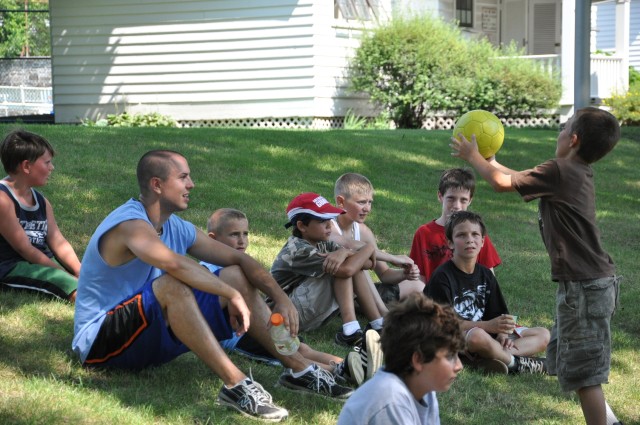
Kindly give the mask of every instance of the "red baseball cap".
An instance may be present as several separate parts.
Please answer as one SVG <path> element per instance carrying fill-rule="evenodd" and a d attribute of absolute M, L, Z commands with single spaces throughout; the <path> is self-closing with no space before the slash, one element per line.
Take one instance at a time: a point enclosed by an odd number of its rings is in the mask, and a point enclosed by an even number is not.
<path fill-rule="evenodd" d="M 315 193 L 310 192 L 306 193 L 303 193 L 295 197 L 288 205 L 286 211 L 289 222 L 291 225 L 291 221 L 296 215 L 304 213 L 309 214 L 320 219 L 331 219 L 336 217 L 341 214 L 345 213 L 345 211 L 332 205 L 325 197 Z"/>

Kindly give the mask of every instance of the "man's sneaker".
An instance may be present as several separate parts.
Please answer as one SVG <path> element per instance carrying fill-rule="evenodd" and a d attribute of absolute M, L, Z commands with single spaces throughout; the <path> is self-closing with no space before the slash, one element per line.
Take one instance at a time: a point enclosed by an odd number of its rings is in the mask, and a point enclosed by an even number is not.
<path fill-rule="evenodd" d="M 509 369 L 507 365 L 498 359 L 494 359 L 482 358 L 472 353 L 460 352 L 459 356 L 464 366 L 477 370 L 487 374 L 501 374 L 505 375 L 509 373 Z"/>
<path fill-rule="evenodd" d="M 509 372 L 515 374 L 515 373 L 522 374 L 547 374 L 546 359 L 542 358 L 529 357 L 521 356 L 514 356 L 515 361 L 515 365 L 513 367 L 509 368 Z"/>
<path fill-rule="evenodd" d="M 313 363 L 311 370 L 299 377 L 295 377 L 291 369 L 286 369 L 281 375 L 278 382 L 282 386 L 298 392 L 303 392 L 316 394 L 335 399 L 342 400 L 347 399 L 354 391 L 350 388 L 342 386 L 336 383 L 332 374 Z"/>
<path fill-rule="evenodd" d="M 271 396 L 260 384 L 247 378 L 230 389 L 223 385 L 218 397 L 218 404 L 233 408 L 244 415 L 259 418 L 267 421 L 278 422 L 288 417 L 288 411 L 273 404 Z"/>
<path fill-rule="evenodd" d="M 365 374 L 362 364 L 359 350 L 350 352 L 343 361 L 335 366 L 334 375 L 343 379 L 359 387 L 364 382 Z"/>
<path fill-rule="evenodd" d="M 366 333 L 363 341 L 359 350 L 361 361 L 365 374 L 365 380 L 370 379 L 380 367 L 383 362 L 383 354 L 380 343 L 380 336 L 378 332 L 370 328 Z"/>
<path fill-rule="evenodd" d="M 362 342 L 364 334 L 362 330 L 358 329 L 357 331 L 350 335 L 345 335 L 342 330 L 335 334 L 335 343 L 342 346 L 351 347 L 358 346 Z"/>

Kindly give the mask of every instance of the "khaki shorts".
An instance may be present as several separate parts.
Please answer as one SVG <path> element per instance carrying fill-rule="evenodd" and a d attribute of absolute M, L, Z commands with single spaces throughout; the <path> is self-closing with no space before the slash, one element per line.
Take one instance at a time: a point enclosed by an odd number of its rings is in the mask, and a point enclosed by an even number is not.
<path fill-rule="evenodd" d="M 557 375 L 561 388 L 565 391 L 573 391 L 586 387 L 608 383 L 611 358 L 611 341 L 610 322 L 619 302 L 619 278 L 615 276 L 604 278 L 580 281 L 559 281 L 556 297 L 556 319 L 551 332 L 551 339 L 547 349 L 547 366 L 550 375 Z"/>
<path fill-rule="evenodd" d="M 330 280 L 321 278 L 309 278 L 303 282 L 293 290 L 289 297 L 299 313 L 299 319 L 300 331 L 308 331 L 319 328 L 339 307 L 333 293 L 332 283 Z"/>

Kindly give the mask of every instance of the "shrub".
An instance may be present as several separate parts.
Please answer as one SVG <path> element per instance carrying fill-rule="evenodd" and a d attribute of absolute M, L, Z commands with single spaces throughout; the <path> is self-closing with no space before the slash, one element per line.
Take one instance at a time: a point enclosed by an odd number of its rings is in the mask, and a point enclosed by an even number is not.
<path fill-rule="evenodd" d="M 560 95 L 560 83 L 531 62 L 513 57 L 520 52 L 510 48 L 505 59 L 499 58 L 502 54 L 485 40 L 466 40 L 456 26 L 446 23 L 440 19 L 426 15 L 412 18 L 398 18 L 365 34 L 350 66 L 352 89 L 368 93 L 371 99 L 386 111 L 398 128 L 420 128 L 425 118 L 437 111 L 447 111 L 455 114 L 472 109 L 485 109 L 501 114 L 519 114 L 557 106 Z"/>
<path fill-rule="evenodd" d="M 130 114 L 125 111 L 125 112 L 118 114 L 109 114 L 106 119 L 101 119 L 96 121 L 86 120 L 83 121 L 83 125 L 88 126 L 96 126 L 100 127 L 104 126 L 123 127 L 176 127 L 177 125 L 176 121 L 169 116 L 163 115 L 157 112 L 147 113 L 141 114 L 143 113 Z"/>
<path fill-rule="evenodd" d="M 604 100 L 604 104 L 610 107 L 613 115 L 617 118 L 621 125 L 640 125 L 640 73 L 632 67 L 629 67 L 629 90 L 623 94 L 613 94 L 611 98 Z"/>

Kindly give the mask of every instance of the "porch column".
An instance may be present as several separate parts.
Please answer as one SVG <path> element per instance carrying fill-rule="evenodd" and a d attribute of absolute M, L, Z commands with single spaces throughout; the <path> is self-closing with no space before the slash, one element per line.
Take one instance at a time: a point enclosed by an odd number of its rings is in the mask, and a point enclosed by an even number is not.
<path fill-rule="evenodd" d="M 622 57 L 622 68 L 620 78 L 624 91 L 628 90 L 629 84 L 629 53 L 630 31 L 630 0 L 616 0 L 615 15 L 615 45 L 616 55 Z"/>
<path fill-rule="evenodd" d="M 560 102 L 560 122 L 565 122 L 574 112 L 574 73 L 575 41 L 575 29 L 576 25 L 575 18 L 575 4 L 576 0 L 562 0 L 562 23 L 561 46 L 561 76 L 562 94 Z"/>
<path fill-rule="evenodd" d="M 574 108 L 579 109 L 590 105 L 590 38 L 591 16 L 591 1 L 587 2 L 578 0 L 575 5 L 575 59 Z"/>

